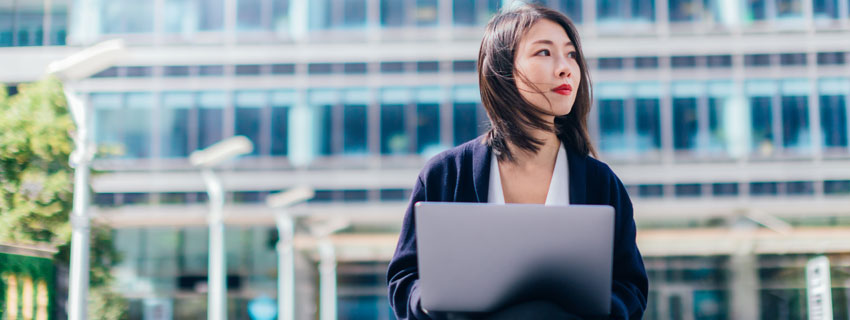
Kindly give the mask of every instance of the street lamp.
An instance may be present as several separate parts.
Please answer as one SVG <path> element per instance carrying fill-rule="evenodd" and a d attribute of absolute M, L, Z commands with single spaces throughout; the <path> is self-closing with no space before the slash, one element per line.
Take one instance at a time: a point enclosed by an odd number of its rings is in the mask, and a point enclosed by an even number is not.
<path fill-rule="evenodd" d="M 69 287 L 68 318 L 72 320 L 82 320 L 87 318 L 87 301 L 89 282 L 90 224 L 88 214 L 90 173 L 89 166 L 94 154 L 95 149 L 90 141 L 89 126 L 90 113 L 83 98 L 76 92 L 75 86 L 78 81 L 89 77 L 111 66 L 127 53 L 122 39 L 116 39 L 100 43 L 60 60 L 54 61 L 48 65 L 47 73 L 55 76 L 63 82 L 63 91 L 77 129 L 74 137 L 75 149 L 69 160 L 75 170 L 73 204 L 70 220 L 72 228 L 71 243 L 71 256 L 69 276 L 70 280 Z"/>
<path fill-rule="evenodd" d="M 223 185 L 213 169 L 216 165 L 244 154 L 250 153 L 253 149 L 253 145 L 250 140 L 243 136 L 234 136 L 212 145 L 205 149 L 192 152 L 190 159 L 191 164 L 201 169 L 201 173 L 206 187 L 210 205 L 210 213 L 208 218 L 209 230 L 209 238 L 208 307 L 208 320 L 226 320 L 227 303 L 226 298 L 226 262 L 224 248 L 224 235 L 223 208 L 225 200 Z"/>
<path fill-rule="evenodd" d="M 318 250 L 320 258 L 319 266 L 320 288 L 320 320 L 333 320 L 337 319 L 337 278 L 336 269 L 337 265 L 335 248 L 330 236 L 337 232 L 347 228 L 351 225 L 349 221 L 341 218 L 335 218 L 321 223 L 316 223 L 310 228 L 310 232 L 314 237 L 318 238 Z"/>
<path fill-rule="evenodd" d="M 275 210 L 275 220 L 279 236 L 279 240 L 276 246 L 278 253 L 278 311 L 279 319 L 284 320 L 294 320 L 295 316 L 294 310 L 295 302 L 294 249 L 294 219 L 291 213 L 287 209 L 292 206 L 301 202 L 306 201 L 314 197 L 315 193 L 314 189 L 307 187 L 299 187 L 287 191 L 271 195 L 267 197 L 267 205 Z"/>

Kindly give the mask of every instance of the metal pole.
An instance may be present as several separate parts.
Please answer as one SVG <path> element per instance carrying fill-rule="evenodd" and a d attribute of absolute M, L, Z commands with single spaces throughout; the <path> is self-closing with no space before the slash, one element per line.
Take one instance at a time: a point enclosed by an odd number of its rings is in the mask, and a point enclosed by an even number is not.
<path fill-rule="evenodd" d="M 88 213 L 89 195 L 89 165 L 92 156 L 89 146 L 89 139 L 87 123 L 88 119 L 88 111 L 84 103 L 69 85 L 65 85 L 64 89 L 67 102 L 70 108 L 77 128 L 75 139 L 75 149 L 70 158 L 71 165 L 75 167 L 75 173 L 73 203 L 73 208 L 70 220 L 72 229 L 71 242 L 71 258 L 69 275 L 70 279 L 69 288 L 69 305 L 68 316 L 70 320 L 83 320 L 87 318 L 87 302 L 89 282 L 89 274 L 90 230 Z"/>
<path fill-rule="evenodd" d="M 295 303 L 294 248 L 294 222 L 292 216 L 281 209 L 276 216 L 276 222 L 279 236 L 279 240 L 277 244 L 279 273 L 278 276 L 278 314 L 281 320 L 294 320 L 295 316 L 294 307 Z"/>
<path fill-rule="evenodd" d="M 220 180 L 211 168 L 202 169 L 202 176 L 206 185 L 211 211 L 209 217 L 209 261 L 208 284 L 208 305 L 207 307 L 209 320 L 224 320 L 227 318 L 226 281 L 226 264 L 224 242 L 224 229 L 223 216 L 224 196 L 223 187 Z"/>
<path fill-rule="evenodd" d="M 329 238 L 329 234 L 320 239 L 319 248 L 320 262 L 319 266 L 320 278 L 320 320 L 336 320 L 337 316 L 336 269 L 336 263 L 335 250 L 333 244 Z"/>

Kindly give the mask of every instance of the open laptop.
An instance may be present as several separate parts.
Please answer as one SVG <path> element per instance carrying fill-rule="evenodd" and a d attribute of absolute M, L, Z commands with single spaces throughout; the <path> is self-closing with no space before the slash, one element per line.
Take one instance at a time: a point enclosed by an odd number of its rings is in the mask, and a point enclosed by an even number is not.
<path fill-rule="evenodd" d="M 425 202 L 417 202 L 415 208 L 418 260 L 422 308 L 431 311 L 471 312 L 490 312 L 514 303 L 543 299 L 557 304 L 577 315 L 608 315 L 610 306 L 613 247 L 614 209 L 610 206 L 592 205 L 546 206 L 541 205 Z"/>

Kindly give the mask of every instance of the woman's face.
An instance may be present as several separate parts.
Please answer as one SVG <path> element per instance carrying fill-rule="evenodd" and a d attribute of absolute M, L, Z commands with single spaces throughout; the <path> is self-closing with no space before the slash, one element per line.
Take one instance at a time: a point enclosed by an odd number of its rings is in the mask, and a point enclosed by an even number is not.
<path fill-rule="evenodd" d="M 515 69 L 527 78 L 528 84 L 517 76 L 515 79 L 518 90 L 524 99 L 532 104 L 557 116 L 565 115 L 570 112 L 576 97 L 581 80 L 581 76 L 575 48 L 563 27 L 550 20 L 543 19 L 535 23 L 521 39 L 516 52 Z"/>

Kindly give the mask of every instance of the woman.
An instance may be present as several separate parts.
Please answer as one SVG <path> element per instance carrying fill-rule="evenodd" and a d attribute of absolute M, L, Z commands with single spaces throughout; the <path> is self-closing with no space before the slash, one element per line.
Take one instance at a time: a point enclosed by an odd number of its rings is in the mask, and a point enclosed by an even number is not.
<path fill-rule="evenodd" d="M 648 283 L 642 259 L 635 242 L 635 227 L 631 202 L 622 183 L 607 165 L 591 157 L 595 153 L 587 131 L 587 117 L 591 104 L 590 79 L 576 29 L 569 19 L 556 11 L 534 5 L 524 5 L 496 15 L 488 24 L 480 49 L 478 63 L 479 84 L 482 101 L 491 123 L 489 131 L 483 136 L 440 154 L 429 161 L 418 177 L 404 220 L 398 245 L 388 270 L 389 296 L 391 305 L 399 319 L 427 319 L 434 315 L 421 308 L 418 282 L 416 240 L 413 212 L 413 205 L 419 201 L 512 203 L 532 203 L 552 205 L 581 204 L 600 204 L 613 206 L 616 210 L 612 286 L 611 319 L 639 319 L 645 310 Z M 570 318 L 570 314 L 551 303 L 541 301 L 512 306 L 490 316 L 494 318 Z"/>

